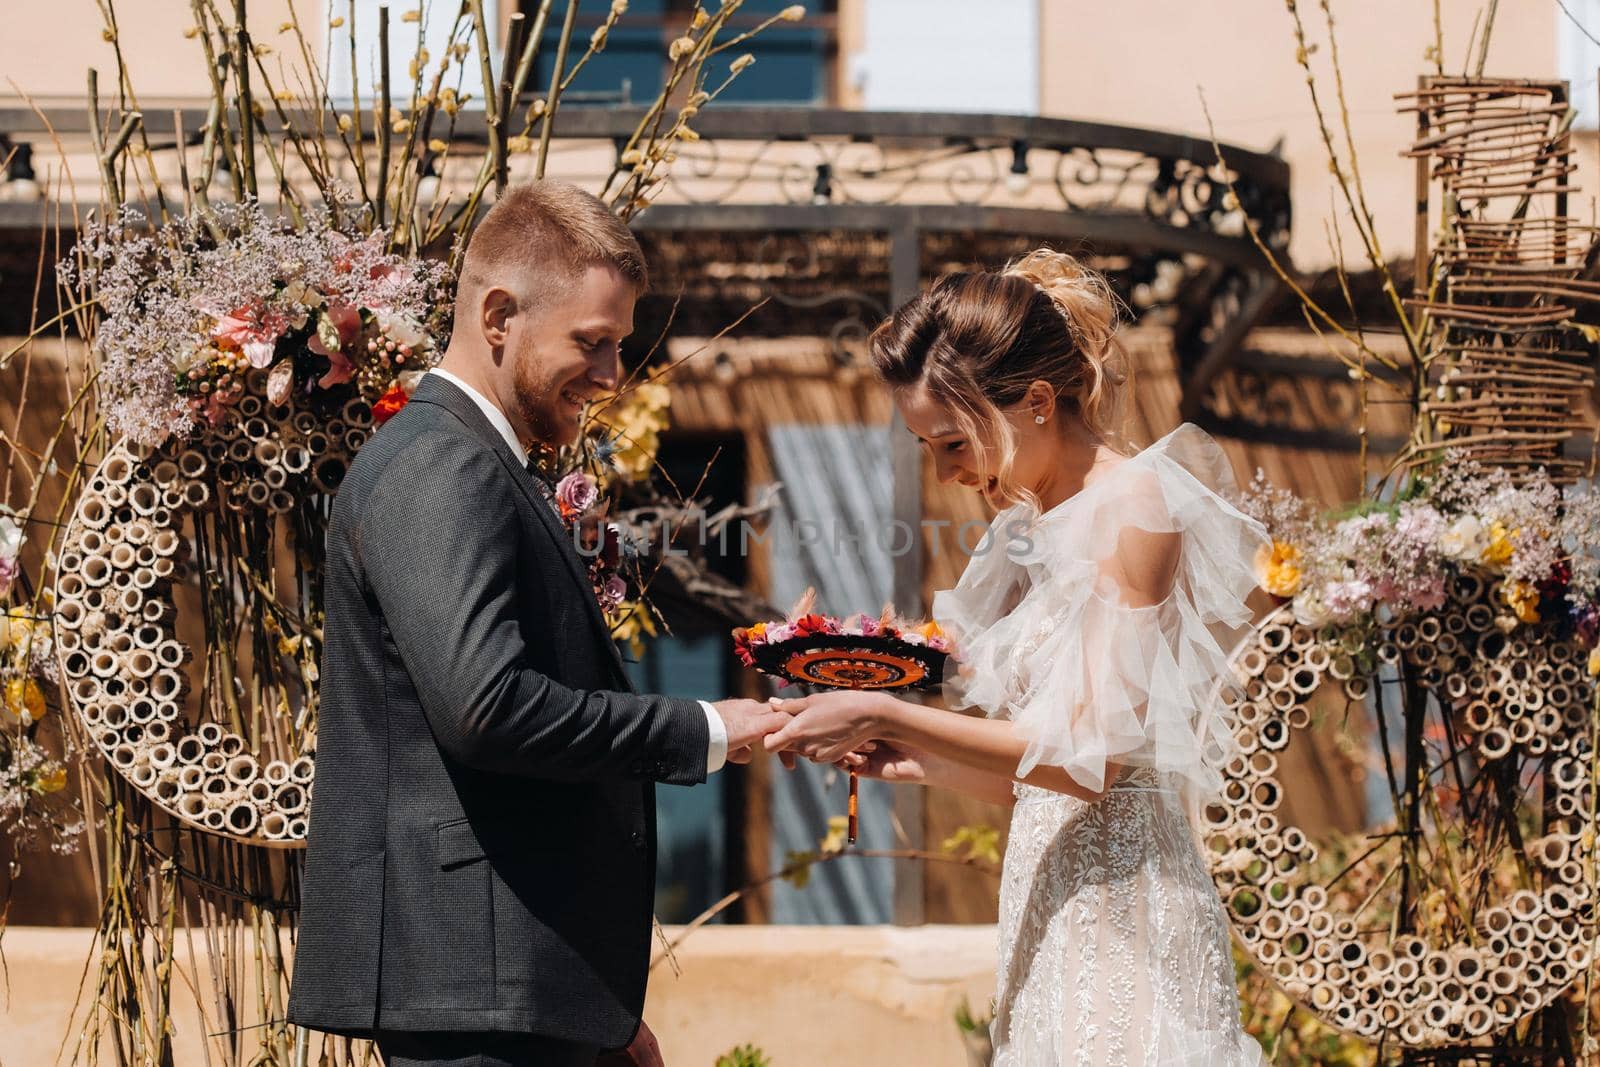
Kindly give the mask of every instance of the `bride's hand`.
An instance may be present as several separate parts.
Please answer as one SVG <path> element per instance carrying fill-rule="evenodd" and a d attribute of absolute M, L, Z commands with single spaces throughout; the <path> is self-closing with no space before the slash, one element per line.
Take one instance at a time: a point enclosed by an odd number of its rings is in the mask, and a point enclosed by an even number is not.
<path fill-rule="evenodd" d="M 912 784 L 927 784 L 930 779 L 930 771 L 933 761 L 925 754 L 914 749 L 871 740 L 836 763 L 839 769 L 853 772 L 862 777 L 878 779 L 890 782 Z"/>
<path fill-rule="evenodd" d="M 820 763 L 836 763 L 849 753 L 861 749 L 864 743 L 881 738 L 886 706 L 892 699 L 882 694 L 851 691 L 834 691 L 786 700 L 772 697 L 770 703 L 776 710 L 794 716 L 789 723 L 765 738 L 765 746 L 769 752 L 791 751 Z"/>

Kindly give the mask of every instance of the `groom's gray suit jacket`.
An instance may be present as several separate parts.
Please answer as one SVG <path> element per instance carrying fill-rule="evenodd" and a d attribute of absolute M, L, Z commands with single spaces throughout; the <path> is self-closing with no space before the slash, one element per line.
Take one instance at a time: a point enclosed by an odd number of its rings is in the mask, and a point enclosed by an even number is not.
<path fill-rule="evenodd" d="M 698 703 L 632 693 L 574 545 L 531 476 L 475 404 L 458 387 L 430 374 L 407 405 L 361 449 L 335 499 L 327 537 L 326 606 L 315 780 L 289 1016 L 298 1025 L 357 1036 L 385 1030 L 521 1032 L 616 1048 L 631 1040 L 642 1010 L 650 942 L 655 848 L 653 781 L 694 784 L 707 775 L 708 726 Z"/>

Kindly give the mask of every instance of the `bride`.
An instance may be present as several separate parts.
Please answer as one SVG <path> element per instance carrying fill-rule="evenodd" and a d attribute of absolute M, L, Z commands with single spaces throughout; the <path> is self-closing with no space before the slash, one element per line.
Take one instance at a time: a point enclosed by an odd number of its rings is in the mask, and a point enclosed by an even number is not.
<path fill-rule="evenodd" d="M 834 692 L 774 703 L 794 718 L 766 744 L 883 779 L 945 787 L 999 803 L 1015 800 L 1000 896 L 1000 952 L 993 1032 L 995 1067 L 1253 1067 L 1265 1063 L 1258 1044 L 1243 1032 L 1223 912 L 1190 828 L 1195 814 L 1215 793 L 1233 741 L 1215 693 L 1231 646 L 1248 624 L 1253 555 L 1265 532 L 1218 495 L 1232 483 L 1228 464 L 1212 439 L 1187 423 L 1140 453 L 1125 456 L 1109 444 L 1125 381 L 1115 337 L 1115 301 L 1103 279 L 1064 254 L 1040 249 L 1005 270 L 948 276 L 901 308 L 871 336 L 872 356 L 909 429 L 933 455 L 937 476 L 978 491 L 999 513 L 955 588 L 935 595 L 933 617 L 956 641 L 962 667 L 945 688 L 948 704 L 987 711 L 988 719 L 916 705 L 880 693 Z"/>

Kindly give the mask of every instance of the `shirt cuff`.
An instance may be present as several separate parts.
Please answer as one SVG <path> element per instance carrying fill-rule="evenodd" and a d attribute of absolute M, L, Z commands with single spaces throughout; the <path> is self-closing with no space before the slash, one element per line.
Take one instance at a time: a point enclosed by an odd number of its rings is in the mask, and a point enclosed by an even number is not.
<path fill-rule="evenodd" d="M 726 727 L 720 715 L 711 703 L 701 699 L 699 703 L 706 714 L 708 729 L 707 775 L 712 774 L 720 770 L 725 764 L 727 759 L 728 739 Z"/>

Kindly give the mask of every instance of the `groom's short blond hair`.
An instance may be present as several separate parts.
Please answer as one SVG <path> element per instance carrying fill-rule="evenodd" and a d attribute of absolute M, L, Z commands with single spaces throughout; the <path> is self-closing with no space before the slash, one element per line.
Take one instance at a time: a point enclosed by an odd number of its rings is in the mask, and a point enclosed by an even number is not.
<path fill-rule="evenodd" d="M 565 182 L 542 180 L 507 188 L 470 234 L 457 288 L 457 312 L 462 312 L 489 287 L 504 287 L 538 306 L 566 291 L 587 266 L 611 265 L 641 293 L 648 287 L 648 275 L 641 246 L 626 224 L 594 195 Z"/>

